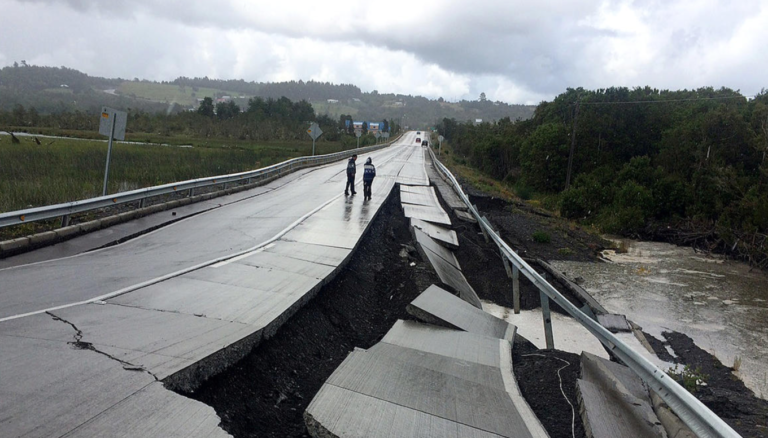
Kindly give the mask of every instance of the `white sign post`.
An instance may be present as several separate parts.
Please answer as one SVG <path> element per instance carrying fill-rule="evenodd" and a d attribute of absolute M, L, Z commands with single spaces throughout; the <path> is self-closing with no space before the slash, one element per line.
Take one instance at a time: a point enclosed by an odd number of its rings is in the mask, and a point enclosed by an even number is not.
<path fill-rule="evenodd" d="M 439 152 L 438 154 L 440 157 L 441 153 L 441 148 L 442 142 L 444 139 L 445 138 L 441 135 L 438 136 L 439 144 Z"/>
<path fill-rule="evenodd" d="M 312 154 L 314 157 L 315 153 L 315 142 L 318 137 L 322 135 L 323 131 L 322 131 L 317 123 L 313 123 L 307 131 L 308 135 L 309 134 L 313 141 Z"/>
<path fill-rule="evenodd" d="M 379 131 L 375 131 L 374 134 L 374 136 L 377 140 L 377 145 L 378 143 L 378 139 L 381 137 L 381 133 Z"/>
<path fill-rule="evenodd" d="M 102 196 L 106 196 L 107 192 L 108 177 L 113 139 L 124 140 L 127 121 L 127 113 L 122 111 L 115 110 L 104 106 L 102 109 L 100 120 L 99 133 L 103 135 L 107 135 L 109 138 L 105 172 L 103 187 Z"/>
<path fill-rule="evenodd" d="M 357 138 L 357 148 L 361 147 L 360 146 L 360 138 L 362 134 L 362 130 L 355 129 L 355 134 Z"/>

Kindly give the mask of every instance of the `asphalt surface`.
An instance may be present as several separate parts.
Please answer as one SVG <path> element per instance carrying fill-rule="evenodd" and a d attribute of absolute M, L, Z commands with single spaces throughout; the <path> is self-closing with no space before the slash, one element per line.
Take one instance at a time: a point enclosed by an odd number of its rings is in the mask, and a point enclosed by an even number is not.
<path fill-rule="evenodd" d="M 345 264 L 396 183 L 426 182 L 422 148 L 414 143 L 412 133 L 394 146 L 371 154 L 378 169 L 371 200 L 344 195 L 346 161 L 297 173 L 245 193 L 249 194 L 117 245 L 66 257 L 52 258 L 53 252 L 30 253 L 23 263 L 0 270 L 0 376 L 0 436 L 226 436 L 218 426 L 221 420 L 211 408 L 168 391 L 169 387 L 192 392 L 199 384 L 235 363 L 263 339 L 269 338 Z M 361 191 L 363 154 L 358 160 L 357 187 Z M 82 241 L 66 251 L 89 247 Z"/>
<path fill-rule="evenodd" d="M 256 190 L 263 193 L 243 201 L 229 204 L 178 222 L 117 246 L 58 259 L 12 267 L 0 270 L 0 320 L 57 308 L 127 290 L 214 260 L 232 255 L 264 243 L 290 228 L 306 215 L 342 196 L 346 178 L 344 162 L 295 173 Z M 402 176 L 408 181 L 408 157 L 415 152 L 421 153 L 421 148 L 413 144 L 414 133 L 408 133 L 399 144 L 409 146 L 396 146 L 358 157 L 357 181 L 360 193 L 355 201 L 362 203 L 362 166 L 368 156 L 372 156 L 380 182 L 384 176 Z M 342 216 L 339 221 L 328 221 L 327 227 L 350 227 L 349 219 Z"/>

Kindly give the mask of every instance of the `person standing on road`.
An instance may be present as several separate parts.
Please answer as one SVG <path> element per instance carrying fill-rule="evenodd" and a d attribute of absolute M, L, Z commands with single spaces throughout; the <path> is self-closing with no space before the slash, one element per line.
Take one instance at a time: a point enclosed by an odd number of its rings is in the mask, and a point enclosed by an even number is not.
<path fill-rule="evenodd" d="M 372 182 L 376 175 L 376 171 L 374 166 L 372 163 L 372 159 L 370 156 L 366 161 L 364 168 L 363 180 L 364 188 L 364 199 L 371 200 L 371 190 Z"/>
<path fill-rule="evenodd" d="M 349 195 L 349 191 L 353 195 L 357 194 L 354 187 L 355 184 L 356 166 L 355 162 L 358 156 L 355 154 L 348 160 L 346 172 L 347 174 L 347 183 L 345 189 L 345 195 Z"/>

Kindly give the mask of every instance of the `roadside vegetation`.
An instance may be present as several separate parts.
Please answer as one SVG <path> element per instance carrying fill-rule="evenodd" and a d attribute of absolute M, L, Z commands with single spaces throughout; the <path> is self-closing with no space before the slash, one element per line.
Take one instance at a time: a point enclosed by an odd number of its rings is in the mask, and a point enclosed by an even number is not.
<path fill-rule="evenodd" d="M 453 162 L 480 170 L 489 180 L 517 193 L 519 198 L 530 198 L 568 218 L 598 227 L 601 231 L 636 237 L 657 238 L 731 254 L 763 267 L 768 267 L 768 161 L 768 93 L 763 92 L 749 100 L 734 90 L 705 88 L 691 91 L 663 91 L 647 88 L 614 88 L 598 90 L 570 89 L 550 102 L 541 103 L 530 120 L 503 119 L 496 123 L 463 123 L 444 118 L 438 125 L 438 131 L 449 141 Z M 569 154 L 574 128 L 576 137 L 570 187 L 566 188 Z"/>
<path fill-rule="evenodd" d="M 145 144 L 115 143 L 110 165 L 109 194 L 178 181 L 257 169 L 292 158 L 312 155 L 312 143 L 306 132 L 310 122 L 317 122 L 324 132 L 316 144 L 316 154 L 326 154 L 357 147 L 358 140 L 346 125 L 346 116 L 333 120 L 326 116 L 317 116 L 307 101 L 293 102 L 286 98 L 274 99 L 251 98 L 244 112 L 232 101 L 215 103 L 207 97 L 197 111 L 173 114 L 129 111 L 126 140 Z M 0 135 L 0 212 L 91 198 L 101 194 L 108 143 L 98 133 L 99 114 L 79 111 L 39 114 L 33 109 L 18 105 L 10 111 L 0 111 L 0 131 L 29 133 L 33 136 Z M 378 140 L 367 131 L 360 139 L 360 147 L 375 144 Z M 395 136 L 399 129 L 397 123 L 384 120 Z M 73 138 L 46 138 L 41 135 L 66 136 Z"/>

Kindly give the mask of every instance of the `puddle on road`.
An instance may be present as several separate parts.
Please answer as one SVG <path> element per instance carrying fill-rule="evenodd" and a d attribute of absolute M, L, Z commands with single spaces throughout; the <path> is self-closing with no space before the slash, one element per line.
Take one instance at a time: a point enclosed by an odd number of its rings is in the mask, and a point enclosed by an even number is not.
<path fill-rule="evenodd" d="M 759 397 L 768 398 L 768 296 L 768 276 L 757 270 L 751 270 L 747 264 L 701 255 L 690 248 L 661 243 L 632 241 L 626 254 L 605 251 L 604 255 L 611 263 L 592 263 L 557 261 L 551 263 L 555 268 L 573 278 L 580 277 L 584 279 L 583 285 L 608 311 L 623 314 L 643 327 L 644 331 L 662 340 L 661 331 L 672 330 L 689 335 L 700 347 L 714 354 L 725 366 L 732 366 L 736 357 L 742 358 L 741 368 L 737 374 Z"/>

